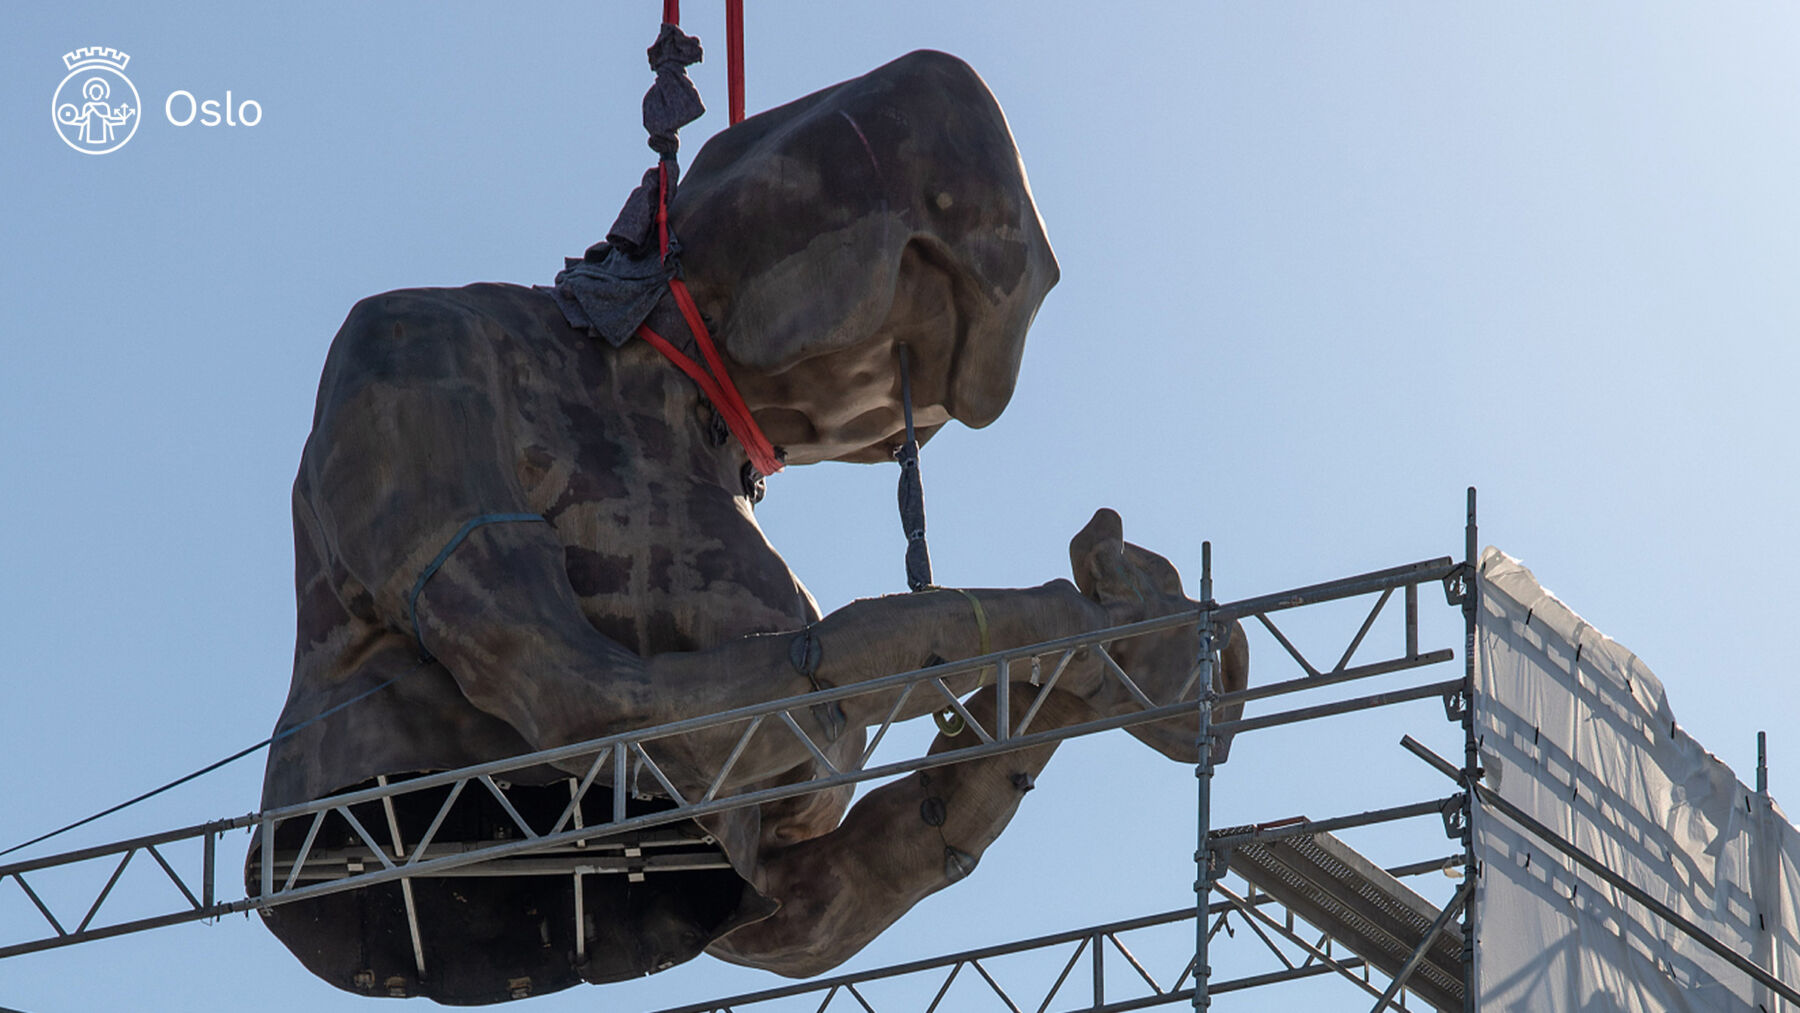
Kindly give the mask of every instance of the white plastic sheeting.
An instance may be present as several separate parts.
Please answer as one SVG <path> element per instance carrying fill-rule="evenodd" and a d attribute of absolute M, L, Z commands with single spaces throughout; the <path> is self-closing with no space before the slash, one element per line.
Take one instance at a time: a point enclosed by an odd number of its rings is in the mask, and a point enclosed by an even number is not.
<path fill-rule="evenodd" d="M 1757 794 L 1676 725 L 1660 683 L 1640 659 L 1593 628 L 1542 587 L 1521 563 L 1490 547 L 1481 559 L 1476 712 L 1488 785 L 1513 804 L 1785 983 L 1800 980 L 1800 835 L 1768 797 Z M 1579 1011 L 1798 1011 L 1675 927 L 1665 922 L 1497 813 L 1477 811 L 1475 843 L 1484 870 L 1478 892 L 1477 988 L 1482 1010 Z M 1728 674 L 1719 674 L 1718 692 L 1729 692 Z"/>

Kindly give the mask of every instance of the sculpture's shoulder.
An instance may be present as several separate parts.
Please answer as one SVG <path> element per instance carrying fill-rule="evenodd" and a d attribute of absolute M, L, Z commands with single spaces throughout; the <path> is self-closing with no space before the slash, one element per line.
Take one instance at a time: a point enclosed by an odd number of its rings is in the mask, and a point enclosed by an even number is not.
<path fill-rule="evenodd" d="M 411 388 L 452 384 L 471 394 L 501 382 L 516 371 L 516 364 L 545 348 L 566 347 L 579 339 L 547 292 L 520 285 L 483 283 L 456 288 L 412 288 L 395 290 L 366 297 L 353 306 L 333 340 L 322 371 L 319 398 L 319 409 L 374 386 Z"/>
<path fill-rule="evenodd" d="M 333 342 L 332 357 L 352 357 L 372 366 L 381 363 L 422 365 L 435 358 L 454 357 L 528 339 L 548 331 L 569 329 L 550 295 L 540 290 L 512 284 L 483 283 L 456 288 L 413 288 L 394 290 L 367 297 L 355 303 Z"/>

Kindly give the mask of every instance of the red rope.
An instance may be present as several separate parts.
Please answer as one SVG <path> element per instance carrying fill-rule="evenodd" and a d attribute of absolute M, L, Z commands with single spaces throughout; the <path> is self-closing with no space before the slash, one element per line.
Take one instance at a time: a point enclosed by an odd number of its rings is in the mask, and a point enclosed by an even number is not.
<path fill-rule="evenodd" d="M 726 15 L 729 123 L 734 125 L 744 120 L 744 96 L 743 5 L 742 0 L 726 0 Z"/>
<path fill-rule="evenodd" d="M 766 477 L 782 470 L 784 466 L 778 454 L 762 432 L 723 366 L 713 341 L 681 279 L 672 279 L 671 287 L 700 349 L 711 370 L 698 364 L 646 324 L 640 324 L 637 333 L 697 384 L 743 447 L 756 469 Z"/>
<path fill-rule="evenodd" d="M 751 459 L 761 473 L 771 475 L 783 469 L 783 463 L 756 422 L 742 397 L 731 380 L 707 328 L 684 282 L 678 277 L 670 282 L 672 292 L 709 367 L 718 380 L 721 391 L 729 405 L 727 420 L 729 427 L 731 414 L 739 418 L 741 427 L 732 427 Z"/>
<path fill-rule="evenodd" d="M 743 33 L 743 0 L 726 0 L 727 69 L 728 83 L 728 122 L 733 125 L 742 121 L 745 115 Z M 662 22 L 679 26 L 680 22 L 679 0 L 664 0 Z"/>
<path fill-rule="evenodd" d="M 636 332 L 693 380 L 716 408 L 729 429 L 744 447 L 754 467 L 765 476 L 775 474 L 783 469 L 783 463 L 754 420 L 726 373 L 709 374 L 705 369 L 648 326 L 643 323 Z M 712 343 L 703 327 L 695 331 L 696 340 L 709 359 L 717 359 Z"/>
<path fill-rule="evenodd" d="M 784 466 L 773 446 L 763 433 L 731 379 L 689 290 L 681 278 L 673 277 L 669 283 L 671 292 L 706 362 L 705 369 L 644 323 L 639 326 L 637 333 L 698 384 L 745 450 L 756 469 L 766 477 L 779 472 Z M 660 251 L 666 259 L 669 250 L 667 194 L 668 186 L 666 166 L 659 163 L 659 197 L 657 215 Z"/>
<path fill-rule="evenodd" d="M 716 380 L 701 367 L 646 324 L 641 324 L 637 334 L 653 346 L 699 385 L 706 396 L 716 404 L 724 403 L 725 399 Z"/>

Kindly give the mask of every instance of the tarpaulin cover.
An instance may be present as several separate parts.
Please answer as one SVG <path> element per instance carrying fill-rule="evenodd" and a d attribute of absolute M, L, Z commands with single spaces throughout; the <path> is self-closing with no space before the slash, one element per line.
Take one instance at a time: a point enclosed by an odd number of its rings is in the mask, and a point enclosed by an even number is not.
<path fill-rule="evenodd" d="M 1785 983 L 1800 980 L 1800 834 L 1766 795 L 1758 795 L 1675 724 L 1661 684 L 1639 658 L 1592 627 L 1542 587 L 1521 563 L 1490 547 L 1482 556 L 1476 711 L 1487 783 L 1510 802 Z M 1477 982 L 1481 1009 L 1543 1011 L 1793 1011 L 1791 1007 L 1688 936 L 1498 814 L 1482 809 L 1475 818 L 1476 846 L 1483 870 L 1478 893 Z M 1729 692 L 1729 672 L 1711 673 L 1719 692 Z"/>

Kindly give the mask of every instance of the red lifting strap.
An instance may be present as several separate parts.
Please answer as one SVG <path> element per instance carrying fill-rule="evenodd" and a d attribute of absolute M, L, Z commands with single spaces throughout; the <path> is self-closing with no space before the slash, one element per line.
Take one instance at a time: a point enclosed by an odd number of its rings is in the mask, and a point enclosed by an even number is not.
<path fill-rule="evenodd" d="M 670 279 L 669 287 L 707 365 L 702 367 L 647 325 L 641 323 L 636 333 L 695 381 L 747 453 L 753 466 L 765 477 L 783 470 L 782 460 L 755 421 L 727 371 L 691 294 L 679 276 Z M 730 122 L 735 124 L 743 119 L 742 42 L 742 0 L 727 0 L 728 71 L 730 98 Z M 670 249 L 667 200 L 668 182 L 666 163 L 659 163 L 658 207 L 656 216 L 660 251 L 666 261 Z M 679 0 L 663 0 L 663 23 L 679 26 Z"/>
<path fill-rule="evenodd" d="M 734 125 L 744 120 L 743 0 L 726 0 L 726 17 L 729 111 L 729 123 Z"/>
<path fill-rule="evenodd" d="M 743 29 L 743 0 L 726 0 L 727 69 L 728 81 L 728 124 L 740 123 L 744 118 Z M 664 23 L 680 26 L 679 0 L 664 0 L 662 19 Z"/>
<path fill-rule="evenodd" d="M 782 470 L 784 466 L 779 455 L 759 427 L 726 370 L 708 329 L 685 283 L 677 276 L 669 281 L 671 292 L 706 362 L 703 367 L 645 324 L 640 324 L 637 333 L 698 384 L 731 432 L 745 449 L 753 466 L 766 477 Z M 659 199 L 657 216 L 661 254 L 666 258 L 669 248 L 667 220 L 667 170 L 659 164 Z"/>
<path fill-rule="evenodd" d="M 680 278 L 670 280 L 670 288 L 706 362 L 703 367 L 645 324 L 640 325 L 637 333 L 697 383 L 746 451 L 753 466 L 764 476 L 772 475 L 782 470 L 784 466 L 778 454 L 758 426 L 725 369 L 713 341 L 687 288 Z"/>

